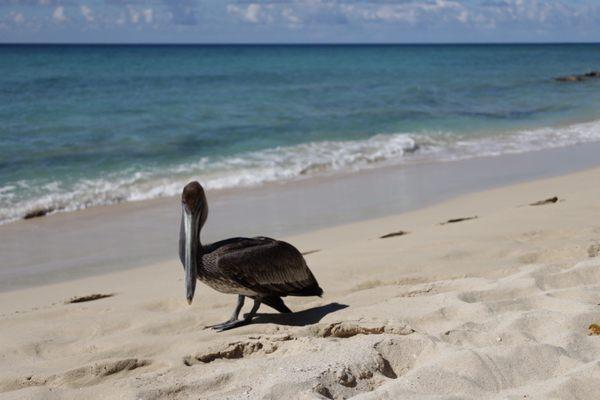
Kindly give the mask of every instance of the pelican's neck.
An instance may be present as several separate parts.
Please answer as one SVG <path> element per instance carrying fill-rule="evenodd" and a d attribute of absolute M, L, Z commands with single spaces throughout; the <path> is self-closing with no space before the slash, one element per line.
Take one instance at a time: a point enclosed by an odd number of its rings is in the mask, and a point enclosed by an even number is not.
<path fill-rule="evenodd" d="M 198 234 L 197 238 L 198 248 L 198 255 L 201 256 L 204 254 L 204 248 L 201 239 L 202 228 L 200 228 Z"/>
<path fill-rule="evenodd" d="M 198 247 L 197 254 L 197 272 L 199 277 L 203 276 L 204 274 L 204 269 L 203 256 L 205 253 L 205 249 L 202 243 L 201 237 L 202 233 L 202 226 L 199 230 L 197 238 L 196 237 Z"/>
<path fill-rule="evenodd" d="M 198 256 L 201 262 L 201 258 L 204 253 L 204 249 L 201 238 L 204 225 L 206 221 L 208 210 L 206 203 L 205 201 L 204 203 L 204 209 L 203 207 L 202 213 L 199 219 L 199 223 L 200 225 L 198 231 L 197 239 L 198 243 Z M 201 263 L 200 261 L 199 266 Z"/>

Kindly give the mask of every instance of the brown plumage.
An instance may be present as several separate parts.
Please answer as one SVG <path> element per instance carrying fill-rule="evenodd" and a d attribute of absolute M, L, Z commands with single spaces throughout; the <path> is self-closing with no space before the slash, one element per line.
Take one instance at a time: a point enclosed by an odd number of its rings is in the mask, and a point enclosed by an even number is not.
<path fill-rule="evenodd" d="M 282 301 L 281 297 L 290 296 L 320 296 L 323 292 L 300 252 L 289 243 L 266 237 L 244 238 L 231 238 L 204 246 L 200 242 L 200 230 L 206 219 L 208 211 L 203 189 L 198 182 L 192 182 L 185 187 L 182 194 L 183 210 L 180 237 L 180 257 L 186 271 L 186 284 L 190 303 L 194 292 L 195 284 L 187 280 L 188 276 L 196 278 L 216 290 L 225 293 L 238 294 L 238 303 L 232 317 L 224 323 L 213 326 L 216 330 L 224 330 L 249 323 L 262 302 L 281 312 L 291 312 Z M 238 320 L 239 311 L 243 305 L 244 297 L 250 297 L 255 301 L 252 310 L 243 320 Z"/>
<path fill-rule="evenodd" d="M 235 238 L 222 241 L 203 247 L 202 261 L 198 273 L 200 280 L 211 286 L 211 279 L 220 279 L 226 281 L 228 285 L 243 287 L 248 294 L 255 296 L 286 296 L 290 295 L 301 296 L 320 296 L 322 291 L 313 275 L 307 266 L 301 253 L 293 246 L 285 242 L 265 237 L 255 238 Z M 220 290 L 229 294 L 233 291 Z"/>

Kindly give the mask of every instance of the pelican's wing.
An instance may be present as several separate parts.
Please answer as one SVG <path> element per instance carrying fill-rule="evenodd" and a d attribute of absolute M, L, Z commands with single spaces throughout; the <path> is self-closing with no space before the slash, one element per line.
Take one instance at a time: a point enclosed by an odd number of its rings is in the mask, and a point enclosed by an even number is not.
<path fill-rule="evenodd" d="M 263 237 L 256 238 L 237 238 L 219 242 L 219 246 L 213 250 L 218 271 L 228 278 L 249 289 L 261 294 L 282 296 L 291 295 L 307 296 L 314 295 L 321 295 L 322 291 L 313 275 L 307 266 L 302 255 L 295 247 L 285 242 Z"/>

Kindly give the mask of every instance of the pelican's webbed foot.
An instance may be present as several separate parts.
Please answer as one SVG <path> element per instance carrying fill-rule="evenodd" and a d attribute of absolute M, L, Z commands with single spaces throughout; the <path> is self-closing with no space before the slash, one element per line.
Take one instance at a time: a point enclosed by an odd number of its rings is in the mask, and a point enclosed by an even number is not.
<path fill-rule="evenodd" d="M 239 295 L 238 299 L 238 303 L 234 312 L 231 318 L 227 321 L 223 323 L 210 326 L 206 327 L 211 328 L 219 332 L 231 329 L 249 324 L 255 315 L 261 303 L 260 300 L 256 299 L 254 300 L 254 304 L 252 308 L 248 314 L 245 314 L 243 319 L 237 319 L 244 302 L 244 296 Z"/>
<path fill-rule="evenodd" d="M 212 325 L 208 325 L 204 327 L 204 329 L 208 329 L 211 328 L 217 330 L 221 328 L 223 326 L 231 323 L 237 321 L 237 319 L 230 319 L 226 321 L 225 322 Z"/>
<path fill-rule="evenodd" d="M 249 324 L 251 322 L 251 318 L 247 319 L 246 318 L 244 319 L 236 320 L 232 321 L 228 321 L 221 324 L 219 324 L 212 326 L 212 329 L 216 330 L 217 332 L 221 332 L 227 330 L 242 326 Z"/>

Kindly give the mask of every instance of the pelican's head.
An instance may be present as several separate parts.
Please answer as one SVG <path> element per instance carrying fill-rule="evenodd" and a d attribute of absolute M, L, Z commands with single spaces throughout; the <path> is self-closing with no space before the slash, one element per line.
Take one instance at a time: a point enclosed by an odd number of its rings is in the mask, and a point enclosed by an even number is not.
<path fill-rule="evenodd" d="M 180 237 L 180 257 L 185 269 L 185 277 L 186 297 L 189 305 L 192 302 L 195 290 L 197 275 L 197 267 L 200 248 L 200 231 L 206 220 L 208 212 L 206 197 L 203 188 L 198 182 L 194 181 L 186 185 L 183 190 L 181 199 L 182 203 L 182 213 Z"/>

